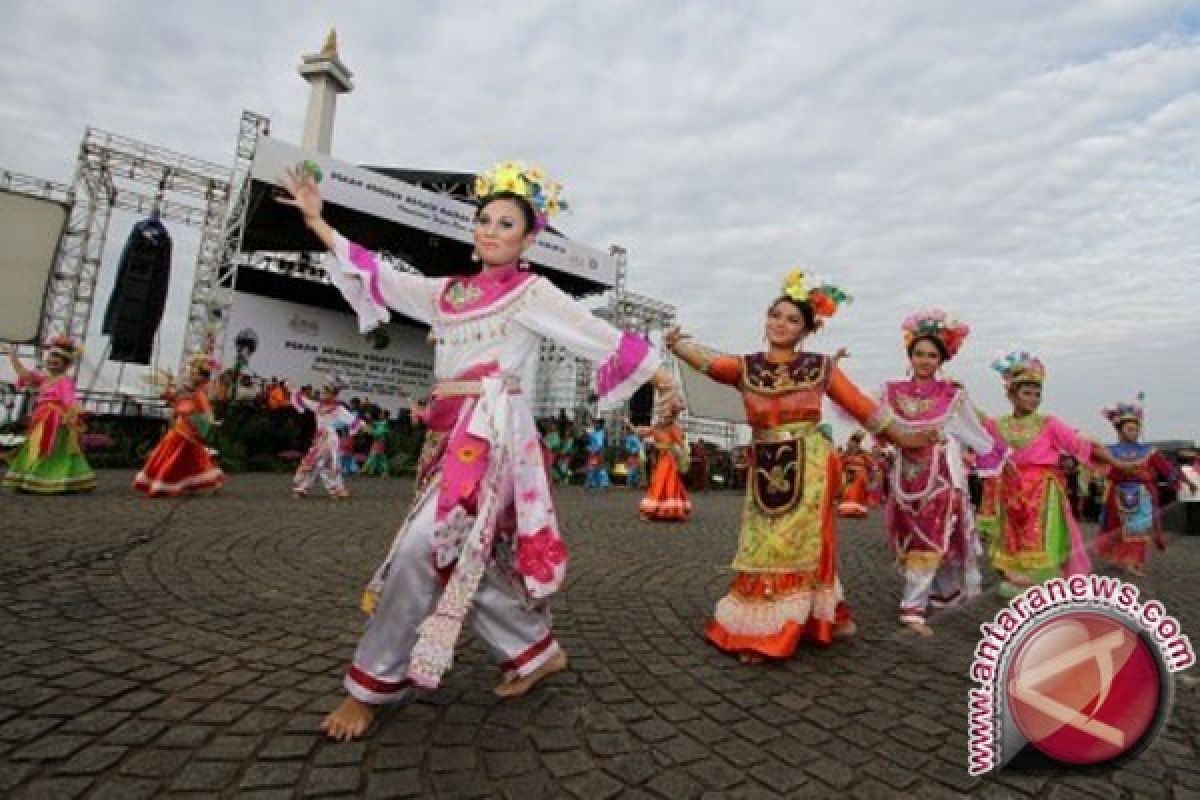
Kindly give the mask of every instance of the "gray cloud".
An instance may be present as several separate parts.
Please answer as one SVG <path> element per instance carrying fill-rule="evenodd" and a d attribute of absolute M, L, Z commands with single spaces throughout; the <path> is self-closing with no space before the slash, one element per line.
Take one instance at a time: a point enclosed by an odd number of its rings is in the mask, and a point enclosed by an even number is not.
<path fill-rule="evenodd" d="M 1036 349 L 1050 365 L 1046 407 L 1096 435 L 1107 435 L 1097 408 L 1145 389 L 1152 405 L 1148 435 L 1200 437 L 1193 398 L 1200 395 L 1196 220 L 1200 211 L 1200 12 L 1185 3 L 932 3 L 574 4 L 544 1 L 492 4 L 102 3 L 16 2 L 0 35 L 0 165 L 46 177 L 68 179 L 84 125 L 97 125 L 218 162 L 229 162 L 238 115 L 244 106 L 270 115 L 276 136 L 297 140 L 307 89 L 293 71 L 301 53 L 317 48 L 329 23 L 335 23 L 359 89 L 340 101 L 335 153 L 358 162 L 469 169 L 512 155 L 537 160 L 566 180 L 577 210 L 562 223 L 570 234 L 595 245 L 619 242 L 630 249 L 632 288 L 676 303 L 686 326 L 714 345 L 736 350 L 756 347 L 763 310 L 784 271 L 801 264 L 841 280 L 857 299 L 813 344 L 819 348 L 851 347 L 849 370 L 867 389 L 905 370 L 896 327 L 913 308 L 942 304 L 972 322 L 975 333 L 953 369 L 985 407 L 1000 412 L 1006 405 L 987 364 L 1002 348 Z"/>

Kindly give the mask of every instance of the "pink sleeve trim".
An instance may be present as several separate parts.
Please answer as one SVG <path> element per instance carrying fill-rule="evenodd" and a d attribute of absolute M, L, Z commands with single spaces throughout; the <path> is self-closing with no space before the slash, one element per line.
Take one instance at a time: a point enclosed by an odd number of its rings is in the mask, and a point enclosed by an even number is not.
<path fill-rule="evenodd" d="M 982 477 L 993 477 L 1001 473 L 1005 462 L 1009 457 L 1010 449 L 1006 441 L 998 435 L 993 435 L 993 448 L 988 454 L 975 454 L 974 471 Z M 974 413 L 971 409 L 966 413 Z"/>
<path fill-rule="evenodd" d="M 300 413 L 304 413 L 309 410 L 305 402 L 305 398 L 298 388 L 291 393 L 291 402 L 296 411 Z"/>
<path fill-rule="evenodd" d="M 387 307 L 382 294 L 379 283 L 379 265 L 371 251 L 352 241 L 347 241 L 348 260 L 358 269 L 368 275 L 367 283 L 372 300 L 379 306 Z"/>
<path fill-rule="evenodd" d="M 598 368 L 596 374 L 596 387 L 599 405 L 606 410 L 612 408 L 623 402 L 652 377 L 660 362 L 647 340 L 635 334 L 624 332 L 616 349 Z"/>

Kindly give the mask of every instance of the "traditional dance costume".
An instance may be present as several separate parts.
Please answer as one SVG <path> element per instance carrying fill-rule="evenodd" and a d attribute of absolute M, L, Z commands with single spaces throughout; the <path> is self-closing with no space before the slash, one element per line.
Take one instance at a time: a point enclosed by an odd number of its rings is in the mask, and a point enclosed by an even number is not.
<path fill-rule="evenodd" d="M 587 468 L 584 488 L 607 488 L 610 484 L 610 478 L 607 471 L 605 460 L 606 436 L 603 428 L 595 428 L 587 432 L 588 450 Z"/>
<path fill-rule="evenodd" d="M 868 484 L 871 467 L 870 455 L 861 449 L 842 453 L 841 461 L 843 488 L 837 510 L 839 516 L 850 518 L 863 518 L 868 516 Z"/>
<path fill-rule="evenodd" d="M 467 277 L 425 279 L 338 236 L 328 270 L 333 281 L 357 313 L 363 331 L 389 319 L 392 309 L 430 325 L 435 343 L 435 382 L 427 435 L 419 466 L 417 497 L 389 552 L 368 586 L 363 605 L 374 609 L 344 681 L 348 693 L 367 704 L 402 701 L 413 685 L 435 688 L 452 662 L 456 642 L 469 610 L 473 627 L 508 678 L 527 676 L 557 656 L 560 650 L 551 628 L 546 600 L 563 584 L 567 562 L 544 466 L 541 443 L 527 399 L 520 392 L 519 377 L 537 354 L 543 337 L 598 365 L 595 384 L 602 409 L 621 403 L 654 374 L 660 363 L 645 339 L 619 331 L 584 308 L 544 278 L 511 267 L 494 267 Z"/>
<path fill-rule="evenodd" d="M 553 453 L 553 476 L 556 483 L 569 484 L 571 479 L 571 461 L 574 453 L 575 443 L 574 437 L 570 435 L 560 437 L 559 447 Z"/>
<path fill-rule="evenodd" d="M 886 497 L 886 486 L 888 478 L 888 466 L 882 453 L 872 451 L 869 455 L 869 465 L 867 495 L 867 504 L 869 508 L 877 507 L 884 504 Z"/>
<path fill-rule="evenodd" d="M 341 463 L 341 430 L 348 430 L 350 435 L 357 431 L 361 423 L 359 417 L 337 401 L 336 395 L 317 401 L 303 395 L 297 390 L 292 393 L 292 404 L 299 413 L 313 413 L 316 423 L 312 442 L 293 477 L 293 493 L 299 496 L 306 496 L 310 487 L 319 477 L 331 497 L 344 497 L 349 495 L 344 485 Z"/>
<path fill-rule="evenodd" d="M 823 399 L 827 396 L 869 429 L 881 430 L 885 411 L 860 391 L 825 355 L 799 352 L 790 363 L 774 364 L 762 353 L 739 357 L 716 356 L 705 370 L 710 378 L 740 389 L 753 433 L 751 472 L 733 568 L 738 574 L 728 594 L 718 602 L 714 616 L 705 629 L 709 640 L 721 649 L 778 658 L 790 656 L 805 637 L 823 645 L 831 642 L 835 625 L 850 619 L 837 569 L 837 540 L 833 508 L 839 477 L 831 443 L 817 431 Z"/>
<path fill-rule="evenodd" d="M 982 580 L 977 558 L 982 553 L 969 496 L 965 456 L 968 448 L 974 453 L 974 469 L 984 476 L 998 475 L 1009 450 L 1006 444 L 988 432 L 966 391 L 954 381 L 913 379 L 885 384 L 882 401 L 891 409 L 901 428 L 912 432 L 937 430 L 941 441 L 919 448 L 899 448 L 890 476 L 890 490 L 884 518 L 889 541 L 905 580 L 899 619 L 906 624 L 923 623 L 929 606 L 943 607 L 980 594 Z M 906 348 L 919 338 L 935 337 L 941 343 L 947 360 L 954 357 L 970 329 L 964 324 L 946 316 L 944 312 L 924 312 L 905 319 L 904 328 Z"/>
<path fill-rule="evenodd" d="M 368 456 L 361 469 L 362 475 L 378 475 L 386 478 L 389 474 L 389 465 L 386 450 L 389 425 L 386 419 L 379 419 L 372 423 L 370 429 L 371 443 Z"/>
<path fill-rule="evenodd" d="M 641 516 L 646 519 L 660 521 L 684 521 L 691 515 L 692 503 L 683 482 L 682 475 L 687 472 L 688 452 L 682 429 L 676 422 L 665 426 L 656 426 L 651 429 L 656 450 L 658 455 L 647 493 L 641 501 L 639 508 Z"/>
<path fill-rule="evenodd" d="M 50 494 L 91 491 L 96 485 L 95 475 L 82 452 L 80 445 L 80 435 L 84 429 L 74 383 L 65 371 L 57 375 L 41 371 L 18 368 L 17 388 L 35 387 L 38 391 L 29 423 L 26 441 L 11 459 L 1 485 L 24 492 Z M 78 347 L 64 336 L 48 342 L 49 352 L 69 362 L 78 358 Z"/>
<path fill-rule="evenodd" d="M 340 427 L 338 431 L 339 438 L 340 468 L 343 478 L 356 474 L 358 470 L 355 451 L 355 439 L 356 433 L 352 433 L 348 427 Z"/>
<path fill-rule="evenodd" d="M 1087 573 L 1090 569 L 1090 562 L 1079 526 L 1071 509 L 1059 464 L 1061 454 L 1071 455 L 1081 464 L 1092 461 L 1092 444 L 1055 417 L 1029 414 L 1021 417 L 1009 416 L 996 419 L 991 432 L 1000 436 L 1011 449 L 1010 459 L 1015 467 L 1014 473 L 1004 473 L 987 481 L 980 511 L 980 530 L 988 535 L 992 565 L 1014 584 L 1021 585 L 1041 582 L 1055 576 Z M 993 365 L 1011 388 L 1023 383 L 1043 383 L 1045 370 L 1041 361 L 1024 353 L 1014 353 Z"/>
<path fill-rule="evenodd" d="M 1143 443 L 1121 441 L 1106 448 L 1116 465 L 1109 468 L 1104 503 L 1103 526 L 1097 538 L 1097 553 L 1107 562 L 1127 570 L 1142 572 L 1146 564 L 1147 544 L 1151 538 L 1160 549 L 1165 547 L 1161 523 L 1158 487 L 1159 479 L 1179 485 L 1184 482 L 1184 473 L 1154 448 Z M 1139 403 L 1121 404 L 1105 411 L 1105 415 L 1119 431 L 1124 422 L 1136 422 L 1141 427 L 1144 412 L 1139 398 Z"/>
<path fill-rule="evenodd" d="M 888 426 L 887 411 L 864 394 L 842 373 L 832 358 L 817 353 L 797 352 L 785 363 L 772 362 L 766 353 L 737 356 L 705 354 L 684 357 L 714 380 L 739 389 L 753 436 L 747 491 L 733 568 L 737 574 L 728 593 L 716 605 L 714 616 L 706 625 L 706 639 L 722 650 L 750 659 L 758 657 L 784 658 L 792 655 L 805 638 L 822 645 L 831 643 L 837 626 L 849 627 L 850 615 L 838 575 L 834 501 L 840 478 L 833 446 L 819 429 L 823 401 L 827 396 L 874 433 Z M 805 276 L 797 271 L 788 275 L 782 291 L 791 302 L 810 308 L 818 321 L 828 317 L 849 297 L 837 287 L 822 283 L 809 289 Z"/>
<path fill-rule="evenodd" d="M 642 441 L 635 431 L 625 435 L 624 442 L 626 473 L 626 487 L 635 488 L 640 487 L 644 457 Z"/>
<path fill-rule="evenodd" d="M 224 484 L 225 475 L 209 454 L 205 441 L 213 421 L 213 414 L 208 395 L 208 383 L 205 381 L 194 387 L 180 391 L 168 390 L 162 397 L 172 405 L 173 421 L 167 433 L 156 446 L 133 481 L 133 488 L 151 497 L 169 497 L 215 489 Z"/>

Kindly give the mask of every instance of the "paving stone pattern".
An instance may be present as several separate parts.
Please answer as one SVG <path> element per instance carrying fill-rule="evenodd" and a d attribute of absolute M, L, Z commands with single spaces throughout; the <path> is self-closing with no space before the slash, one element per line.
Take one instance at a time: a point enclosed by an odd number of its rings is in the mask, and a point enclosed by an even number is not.
<path fill-rule="evenodd" d="M 741 497 L 729 492 L 700 494 L 692 523 L 660 527 L 637 520 L 635 493 L 561 490 L 558 503 L 573 557 L 568 584 L 554 604 L 557 633 L 571 657 L 571 669 L 520 700 L 500 701 L 490 691 L 499 676 L 476 642 L 467 642 L 442 689 L 386 713 L 367 742 L 331 745 L 315 734 L 317 723 L 341 699 L 340 679 L 363 621 L 356 607 L 360 588 L 390 543 L 413 489 L 409 481 L 356 479 L 350 502 L 291 499 L 287 475 L 236 475 L 218 497 L 150 501 L 130 492 L 130 473 L 105 472 L 91 496 L 47 498 L 0 494 L 0 796 L 25 798 L 286 797 L 718 798 L 801 797 L 1179 798 L 1200 796 L 1200 691 L 1193 673 L 1182 677 L 1168 731 L 1145 755 L 1119 769 L 1068 770 L 1033 756 L 986 780 L 970 778 L 965 770 L 967 668 L 979 626 L 1001 606 L 994 593 L 935 622 L 937 637 L 926 641 L 896 629 L 898 586 L 877 517 L 842 524 L 840 568 L 861 633 L 826 650 L 808 650 L 786 663 L 747 668 L 706 645 L 701 626 L 728 583 Z M 1171 551 L 1154 560 L 1143 591 L 1160 598 L 1193 636 L 1200 636 L 1200 539 L 1171 536 Z"/>

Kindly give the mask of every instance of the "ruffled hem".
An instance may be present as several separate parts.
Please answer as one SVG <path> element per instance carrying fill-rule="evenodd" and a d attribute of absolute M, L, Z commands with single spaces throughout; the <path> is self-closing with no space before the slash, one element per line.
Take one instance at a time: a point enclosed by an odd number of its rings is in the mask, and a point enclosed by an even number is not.
<path fill-rule="evenodd" d="M 851 613 L 845 603 L 838 602 L 831 618 L 809 617 L 800 622 L 795 619 L 784 619 L 772 630 L 761 632 L 746 632 L 718 619 L 709 620 L 705 628 L 705 636 L 708 641 L 722 651 L 735 654 L 750 653 L 769 658 L 780 659 L 791 657 L 803 642 L 808 641 L 819 646 L 828 646 L 834 640 L 836 629 L 851 620 Z"/>
<path fill-rule="evenodd" d="M 706 638 L 725 652 L 750 652 L 773 658 L 784 658 L 793 654 L 801 642 L 807 639 L 821 645 L 831 644 L 836 627 L 850 621 L 850 612 L 843 600 L 840 584 L 813 586 L 810 573 L 739 573 L 729 592 L 717 603 L 713 619 L 706 625 Z"/>
<path fill-rule="evenodd" d="M 145 472 L 139 472 L 135 478 L 133 485 L 134 489 L 151 497 L 168 497 L 177 496 L 187 493 L 203 492 L 219 488 L 224 485 L 225 475 L 219 467 L 212 467 L 204 472 L 173 481 L 153 478 Z"/>

